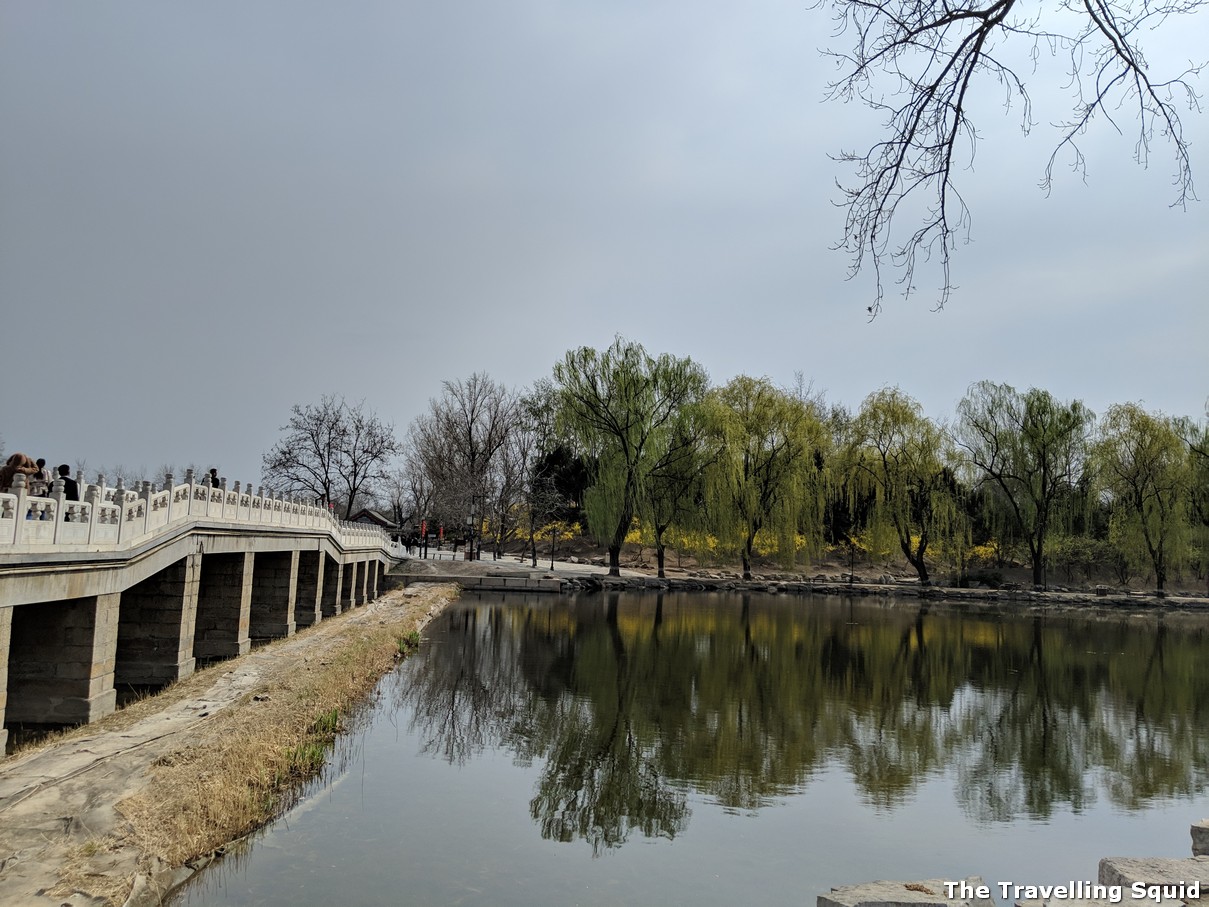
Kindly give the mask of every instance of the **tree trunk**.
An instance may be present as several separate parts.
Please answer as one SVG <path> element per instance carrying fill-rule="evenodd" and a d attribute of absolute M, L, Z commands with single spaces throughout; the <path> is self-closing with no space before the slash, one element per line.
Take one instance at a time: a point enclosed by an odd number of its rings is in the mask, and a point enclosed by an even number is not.
<path fill-rule="evenodd" d="M 918 551 L 911 549 L 909 534 L 905 540 L 901 531 L 899 537 L 900 547 L 905 557 L 917 573 L 921 586 L 927 586 L 929 578 L 924 555 L 926 543 L 921 536 L 921 544 Z"/>
<path fill-rule="evenodd" d="M 908 553 L 907 557 L 912 566 L 916 569 L 921 586 L 926 586 L 929 581 L 929 574 L 923 557 L 915 557 Z"/>
<path fill-rule="evenodd" d="M 619 577 L 620 573 L 620 569 L 619 565 L 621 545 L 610 545 L 608 550 L 609 558 L 609 571 L 608 575 Z"/>
<path fill-rule="evenodd" d="M 661 579 L 665 578 L 665 548 L 662 544 L 656 546 L 657 562 L 657 576 Z"/>
<path fill-rule="evenodd" d="M 1043 589 L 1047 588 L 1044 554 L 1045 537 L 1045 527 L 1043 523 L 1036 529 L 1035 542 L 1031 547 L 1033 554 L 1032 570 L 1033 574 L 1033 584 L 1035 588 Z"/>

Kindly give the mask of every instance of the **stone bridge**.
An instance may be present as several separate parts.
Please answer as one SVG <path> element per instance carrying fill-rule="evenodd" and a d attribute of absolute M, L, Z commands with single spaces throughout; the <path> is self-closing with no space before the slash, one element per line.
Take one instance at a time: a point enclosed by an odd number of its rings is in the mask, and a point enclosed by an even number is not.
<path fill-rule="evenodd" d="M 85 723 L 114 711 L 118 692 L 158 687 L 191 674 L 197 664 L 245 654 L 254 642 L 293 634 L 295 630 L 376 598 L 383 572 L 405 557 L 403 549 L 378 527 L 337 520 L 327 509 L 239 486 L 196 481 L 191 470 L 180 485 L 169 475 L 160 489 L 147 482 L 135 489 L 89 485 L 79 501 L 66 501 L 58 480 L 47 497 L 30 496 L 20 475 L 9 493 L 0 494 L 0 754 L 12 726 Z"/>

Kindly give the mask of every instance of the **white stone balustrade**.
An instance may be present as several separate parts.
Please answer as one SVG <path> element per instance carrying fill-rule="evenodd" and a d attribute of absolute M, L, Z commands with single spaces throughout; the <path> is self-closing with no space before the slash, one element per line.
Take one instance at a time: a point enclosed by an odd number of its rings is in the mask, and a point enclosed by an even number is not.
<path fill-rule="evenodd" d="M 126 489 L 119 478 L 116 488 L 106 486 L 103 479 L 83 490 L 82 501 L 65 501 L 62 480 L 56 480 L 48 497 L 29 496 L 23 474 L 15 476 L 12 491 L 0 495 L 0 555 L 55 550 L 117 551 L 145 544 L 161 533 L 173 532 L 190 523 L 221 523 L 226 528 L 278 527 L 328 531 L 344 548 L 378 548 L 401 558 L 403 551 L 380 527 L 337 520 L 328 509 L 263 491 L 252 493 L 250 484 L 241 490 L 239 481 L 230 489 L 196 482 L 191 470 L 182 484 L 173 484 L 171 475 L 158 491 L 147 481 L 137 489 Z"/>

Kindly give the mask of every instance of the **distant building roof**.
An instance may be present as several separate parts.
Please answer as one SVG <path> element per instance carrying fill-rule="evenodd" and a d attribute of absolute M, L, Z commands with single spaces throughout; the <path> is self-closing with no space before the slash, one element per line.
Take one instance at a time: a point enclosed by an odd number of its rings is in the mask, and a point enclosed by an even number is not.
<path fill-rule="evenodd" d="M 351 517 L 351 521 L 374 524 L 389 530 L 393 530 L 398 528 L 394 522 L 376 510 L 368 509 L 362 509 Z"/>

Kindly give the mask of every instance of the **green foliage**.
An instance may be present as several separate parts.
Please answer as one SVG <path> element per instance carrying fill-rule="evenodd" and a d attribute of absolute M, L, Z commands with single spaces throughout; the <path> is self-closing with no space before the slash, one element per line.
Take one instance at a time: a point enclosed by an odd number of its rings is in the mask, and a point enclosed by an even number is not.
<path fill-rule="evenodd" d="M 818 550 L 822 543 L 821 525 L 828 484 L 825 455 L 827 439 L 821 420 L 809 404 L 800 397 L 774 387 L 769 380 L 738 376 L 726 385 L 711 392 L 704 409 L 710 441 L 718 452 L 705 472 L 704 487 L 711 525 L 722 550 L 740 555 L 745 575 L 750 575 L 751 557 L 758 544 L 774 544 L 784 563 L 791 564 L 796 560 L 799 534 L 806 538 L 808 551 Z"/>
<path fill-rule="evenodd" d="M 399 638 L 398 643 L 398 650 L 400 655 L 405 656 L 409 655 L 418 649 L 421 641 L 421 637 L 418 630 L 413 630 L 404 636 Z"/>
<path fill-rule="evenodd" d="M 1116 553 L 1111 543 L 1105 539 L 1097 539 L 1084 535 L 1063 534 L 1052 539 L 1047 552 L 1051 565 L 1062 571 L 1066 582 L 1089 581 L 1106 572 L 1115 572 L 1114 557 Z"/>
<path fill-rule="evenodd" d="M 945 433 L 923 415 L 921 405 L 897 388 L 886 388 L 869 395 L 851 425 L 843 456 L 844 491 L 852 508 L 859 502 L 873 501 L 868 511 L 868 528 L 876 550 L 896 545 L 918 573 L 921 582 L 928 583 L 927 554 L 932 541 L 944 546 L 963 545 L 968 531 L 954 474 L 956 457 Z"/>
<path fill-rule="evenodd" d="M 1187 449 L 1172 420 L 1160 414 L 1149 413 L 1134 403 L 1112 406 L 1104 420 L 1096 452 L 1102 486 L 1111 503 L 1110 541 L 1132 566 L 1153 576 L 1158 589 L 1162 590 L 1169 575 L 1187 557 L 1191 530 L 1188 508 L 1192 481 L 1192 473 Z"/>
<path fill-rule="evenodd" d="M 557 403 L 557 423 L 562 432 L 575 443 L 586 460 L 593 464 L 591 484 L 585 496 L 585 510 L 591 532 L 609 545 L 610 573 L 618 573 L 620 549 L 633 519 L 643 506 L 650 481 L 673 442 L 685 408 L 700 400 L 708 387 L 707 373 L 695 362 L 666 355 L 651 358 L 641 345 L 618 338 L 603 352 L 587 347 L 571 351 L 554 368 Z"/>
<path fill-rule="evenodd" d="M 958 406 L 957 439 L 968 455 L 973 480 L 985 491 L 984 504 L 995 511 L 994 522 L 1014 528 L 1027 545 L 1032 563 L 1034 585 L 1045 585 L 1046 545 L 1052 525 L 1063 523 L 1062 503 L 1070 500 L 1077 483 L 1084 479 L 1094 415 L 1079 400 L 1062 404 L 1045 391 L 1034 388 L 1022 393 L 1007 385 L 985 381 L 974 385 Z"/>

